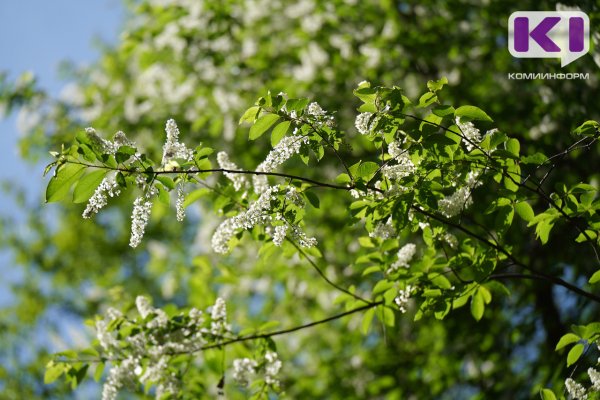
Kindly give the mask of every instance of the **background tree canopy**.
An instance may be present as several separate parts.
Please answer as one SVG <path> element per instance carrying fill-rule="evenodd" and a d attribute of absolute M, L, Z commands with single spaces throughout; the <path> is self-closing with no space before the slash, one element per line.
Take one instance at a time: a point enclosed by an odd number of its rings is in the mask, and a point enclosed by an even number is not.
<path fill-rule="evenodd" d="M 359 190 L 372 189 L 384 153 L 404 134 L 416 143 L 439 132 L 439 126 L 454 127 L 461 106 L 474 105 L 480 108 L 461 108 L 465 120 L 456 127 L 465 134 L 472 119 L 481 130 L 496 128 L 506 136 L 492 136 L 485 145 L 501 171 L 496 184 L 491 173 L 484 190 L 471 185 L 473 205 L 460 215 L 434 213 L 386 240 L 373 233 L 381 217 L 402 212 L 378 209 L 363 212 L 350 192 L 298 186 L 309 206 L 295 211 L 307 236 L 317 238 L 316 248 L 299 248 L 291 243 L 274 246 L 265 230 L 255 229 L 233 238 L 227 255 L 215 252 L 210 241 L 220 222 L 236 212 L 236 203 L 248 206 L 250 199 L 235 191 L 225 175 L 213 174 L 205 179 L 210 188 L 188 187 L 186 220 L 178 223 L 167 203 L 156 201 L 142 242 L 133 250 L 130 246 L 131 207 L 139 193 L 128 190 L 113 198 L 94 220 L 81 219 L 91 192 L 75 203 L 21 204 L 28 214 L 26 231 L 14 225 L 9 210 L 2 210 L 2 240 L 15 254 L 15 265 L 26 277 L 13 288 L 16 302 L 0 312 L 0 389 L 4 399 L 99 397 L 101 386 L 88 379 L 74 393 L 65 380 L 43 384 L 49 356 L 47 337 L 66 337 L 65 322 L 75 320 L 91 342 L 95 315 L 104 315 L 110 307 L 135 315 L 135 301 L 141 294 L 172 317 L 178 309 L 207 310 L 218 298 L 226 299 L 229 322 L 236 333 L 252 327 L 256 332 L 273 331 L 315 322 L 362 306 L 350 293 L 386 302 L 376 296 L 392 288 L 401 278 L 388 279 L 384 265 L 392 264 L 403 243 L 417 243 L 418 268 L 434 268 L 423 259 L 449 273 L 447 283 L 427 274 L 427 285 L 461 289 L 468 281 L 485 284 L 463 300 L 421 292 L 406 304 L 406 314 L 383 307 L 272 338 L 283 366 L 278 377 L 283 391 L 276 398 L 535 398 L 543 386 L 563 394 L 565 377 L 584 381 L 588 367 L 596 363 L 597 348 L 589 346 L 577 362 L 564 363 L 570 347 L 554 352 L 561 337 L 572 331 L 571 326 L 598 322 L 597 286 L 587 282 L 598 269 L 596 191 L 599 184 L 600 151 L 595 141 L 599 119 L 600 11 L 596 2 L 485 1 L 128 1 L 129 16 L 118 46 L 104 49 L 99 62 L 85 69 L 71 68 L 70 77 L 76 85 L 69 99 L 52 99 L 28 76 L 15 83 L 0 75 L 0 102 L 9 111 L 18 109 L 38 122 L 20 142 L 21 155 L 32 162 L 49 161 L 48 150 L 100 160 L 102 154 L 84 133 L 87 126 L 107 140 L 120 130 L 164 170 L 165 121 L 176 120 L 181 138 L 189 146 L 225 151 L 241 170 L 255 170 L 280 139 L 246 112 L 262 96 L 257 106 L 303 128 L 318 112 L 307 110 L 308 101 L 297 108 L 301 124 L 292 115 L 291 99 L 310 98 L 332 113 L 337 128 L 324 126 L 318 130 L 332 141 L 319 142 L 311 135 L 312 152 L 293 157 L 278 171 L 335 186 L 349 183 L 335 177 L 361 162 L 352 172 L 363 179 L 352 183 Z M 590 16 L 592 47 L 590 54 L 561 69 L 559 60 L 514 59 L 507 50 L 507 21 L 518 10 L 563 10 L 575 5 Z M 264 352 L 273 343 L 248 341 L 226 349 L 207 349 L 185 372 L 185 392 L 188 398 L 214 398 L 222 388 L 228 398 L 245 398 L 261 388 L 239 389 L 228 371 L 223 383 L 223 364 Z M 416 157 L 431 163 L 438 157 L 440 175 L 428 175 L 410 183 L 426 186 L 428 180 L 451 187 L 452 177 L 466 180 L 476 162 L 447 137 L 423 144 L 424 154 L 401 142 L 416 163 Z M 507 74 L 520 72 L 589 72 L 589 80 L 509 80 Z M 512 258 L 497 249 L 492 254 L 459 227 L 472 227 L 491 242 L 503 244 Z M 457 236 L 461 257 L 451 258 L 452 249 L 435 238 L 447 230 Z M 577 328 L 569 345 L 595 341 L 600 330 Z M 383 116 L 364 120 L 367 128 L 384 134 L 357 132 L 356 115 L 363 111 Z M 437 206 L 436 188 L 413 203 Z M 403 118 L 405 98 L 415 105 L 415 118 Z M 94 155 L 68 152 L 77 137 L 78 149 L 89 149 Z M 513 185 L 538 182 L 537 193 Z M 485 271 L 462 271 L 456 267 L 476 264 Z M 295 179 L 269 177 L 271 182 L 290 185 Z M 142 390 L 126 392 L 132 398 L 148 396 Z M 419 223 L 432 223 L 429 238 Z M 419 118 L 438 125 L 431 131 Z M 564 210 L 554 217 L 548 210 Z"/>

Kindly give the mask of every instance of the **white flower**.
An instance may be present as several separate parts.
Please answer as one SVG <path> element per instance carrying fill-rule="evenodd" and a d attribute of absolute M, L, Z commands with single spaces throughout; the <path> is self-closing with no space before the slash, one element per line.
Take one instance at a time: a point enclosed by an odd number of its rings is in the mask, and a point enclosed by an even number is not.
<path fill-rule="evenodd" d="M 165 130 L 167 135 L 167 139 L 163 147 L 163 152 L 162 165 L 165 166 L 171 161 L 178 158 L 190 161 L 193 159 L 193 151 L 187 148 L 184 143 L 179 143 L 179 130 L 174 120 L 173 119 L 169 119 L 166 124 Z"/>
<path fill-rule="evenodd" d="M 471 190 L 481 184 L 478 180 L 479 174 L 476 172 L 471 171 L 467 176 L 466 185 L 456 190 L 453 194 L 438 201 L 438 206 L 442 214 L 449 218 L 456 216 L 464 209 L 468 208 L 473 202 L 471 195 Z"/>
<path fill-rule="evenodd" d="M 132 221 L 131 230 L 131 236 L 129 245 L 134 248 L 139 245 L 144 235 L 146 225 L 148 224 L 152 206 L 152 202 L 148 199 L 156 192 L 153 187 L 146 195 L 136 198 L 134 202 L 134 206 L 131 217 Z"/>
<path fill-rule="evenodd" d="M 97 149 L 102 152 L 108 154 L 115 154 L 119 146 L 112 142 L 104 139 L 99 136 L 96 132 L 94 128 L 90 127 L 85 128 L 87 138 L 89 139 L 91 143 L 93 148 Z"/>
<path fill-rule="evenodd" d="M 231 328 L 229 324 L 227 324 L 227 315 L 226 304 L 224 300 L 219 297 L 216 301 L 212 308 L 211 313 L 211 326 L 210 331 L 213 335 L 217 335 L 219 336 L 231 331 Z"/>
<path fill-rule="evenodd" d="M 459 128 L 463 134 L 462 141 L 464 142 L 467 149 L 469 151 L 473 150 L 478 143 L 481 142 L 482 138 L 479 130 L 474 126 L 472 122 L 467 122 L 463 123 L 459 117 L 456 117 L 456 124 Z"/>
<path fill-rule="evenodd" d="M 273 243 L 277 246 L 281 246 L 284 240 L 285 240 L 286 234 L 288 228 L 287 225 L 279 225 L 281 226 L 277 226 L 274 228 L 274 232 L 272 236 L 273 238 Z"/>
<path fill-rule="evenodd" d="M 378 116 L 373 117 L 373 113 L 369 112 L 365 112 L 358 115 L 355 120 L 355 126 L 359 133 L 365 135 L 369 134 L 373 130 L 377 123 L 380 117 Z"/>
<path fill-rule="evenodd" d="M 143 375 L 138 380 L 143 384 L 147 382 L 156 382 L 160 381 L 168 365 L 168 358 L 165 356 L 161 356 L 156 364 L 149 365 Z"/>
<path fill-rule="evenodd" d="M 96 336 L 99 341 L 102 348 L 110 354 L 116 349 L 118 348 L 119 344 L 111 332 L 108 332 L 107 328 L 107 324 L 105 320 L 96 320 L 96 332 L 97 330 Z"/>
<path fill-rule="evenodd" d="M 445 233 L 443 236 L 443 240 L 447 242 L 450 247 L 450 248 L 455 249 L 458 247 L 458 240 L 455 235 L 454 235 L 450 233 Z"/>
<path fill-rule="evenodd" d="M 374 238 L 388 239 L 396 236 L 396 231 L 392 224 L 392 219 L 389 217 L 385 224 L 381 222 L 378 222 L 373 231 L 369 233 L 369 237 Z"/>
<path fill-rule="evenodd" d="M 310 103 L 307 109 L 307 113 L 310 115 L 317 117 L 319 116 L 323 116 L 327 114 L 327 112 L 323 110 L 321 106 L 317 103 L 315 102 L 311 102 L 313 103 Z"/>
<path fill-rule="evenodd" d="M 241 359 L 235 359 L 233 362 L 233 366 L 234 370 L 233 374 L 233 378 L 239 385 L 246 386 L 248 385 L 251 379 L 250 377 L 256 373 L 257 362 L 251 359 L 247 358 L 243 358 Z"/>
<path fill-rule="evenodd" d="M 225 172 L 224 175 L 233 182 L 234 188 L 237 191 L 247 186 L 248 183 L 246 178 L 242 173 L 237 173 Z M 227 153 L 222 151 L 217 154 L 217 161 L 220 167 L 220 168 L 228 170 L 241 170 L 235 163 L 231 162 Z"/>
<path fill-rule="evenodd" d="M 176 215 L 177 221 L 181 222 L 184 220 L 185 216 L 185 207 L 184 209 L 185 194 L 183 188 L 183 184 L 180 183 L 177 187 L 176 213 Z"/>
<path fill-rule="evenodd" d="M 85 209 L 82 214 L 83 218 L 91 218 L 91 216 L 99 212 L 103 207 L 107 205 L 108 197 L 115 197 L 119 195 L 120 191 L 115 180 L 115 176 L 111 174 L 110 176 L 106 176 L 101 182 L 90 199 Z"/>
<path fill-rule="evenodd" d="M 405 268 L 409 268 L 409 263 L 415 255 L 416 251 L 416 244 L 408 243 L 399 250 L 397 254 L 397 261 L 392 264 L 388 270 L 388 274 L 396 271 L 401 267 Z"/>
<path fill-rule="evenodd" d="M 131 357 L 128 357 L 117 366 L 113 366 L 110 370 L 108 378 L 103 387 L 102 396 L 102 400 L 115 400 L 118 394 L 119 389 L 125 385 L 131 382 L 135 379 L 135 372 L 134 372 L 139 364 L 139 362 Z"/>
<path fill-rule="evenodd" d="M 223 221 L 219 226 L 213 235 L 212 240 L 212 247 L 215 252 L 224 254 L 229 250 L 228 241 L 236 234 L 239 229 L 250 229 L 256 225 L 269 222 L 272 218 L 269 214 L 271 206 L 271 200 L 275 197 L 272 195 L 280 189 L 277 185 L 272 187 L 268 187 L 260 196 L 258 200 L 250 204 L 247 211 L 238 214 Z"/>
<path fill-rule="evenodd" d="M 155 311 L 155 310 L 151 305 L 149 301 L 146 297 L 142 296 L 137 296 L 136 301 L 136 305 L 138 312 L 143 319 L 144 319 L 149 315 Z"/>
<path fill-rule="evenodd" d="M 302 144 L 309 142 L 306 137 L 297 135 L 298 130 L 294 130 L 294 135 L 282 138 L 265 159 L 256 169 L 257 172 L 273 172 L 282 164 L 294 155 L 299 153 Z M 263 193 L 268 187 L 267 177 L 264 175 L 253 175 L 253 184 L 255 193 Z"/>
<path fill-rule="evenodd" d="M 600 391 L 600 373 L 599 371 L 595 369 L 590 367 L 587 371 L 591 381 L 593 390 L 598 391 Z"/>
<path fill-rule="evenodd" d="M 416 168 L 409 155 L 407 151 L 403 150 L 404 151 L 394 156 L 397 164 L 388 164 L 383 167 L 382 170 L 383 175 L 390 180 L 397 180 L 403 178 L 412 174 L 415 172 Z"/>
<path fill-rule="evenodd" d="M 266 363 L 265 368 L 265 383 L 269 385 L 278 386 L 280 381 L 276 378 L 282 366 L 282 362 L 278 358 L 277 353 L 271 351 L 267 351 L 265 355 L 265 359 Z"/>
<path fill-rule="evenodd" d="M 315 237 L 309 237 L 296 225 L 291 225 L 292 231 L 292 239 L 298 242 L 301 247 L 310 248 L 316 246 L 318 243 Z"/>
<path fill-rule="evenodd" d="M 414 288 L 410 285 L 407 285 L 405 289 L 403 290 L 399 290 L 399 294 L 398 295 L 394 300 L 399 309 L 399 310 L 403 313 L 407 312 L 406 307 L 410 298 L 410 296 Z"/>
<path fill-rule="evenodd" d="M 565 382 L 566 389 L 573 400 L 586 400 L 587 398 L 586 391 L 584 387 L 583 386 L 572 379 L 571 378 L 567 378 Z"/>
<path fill-rule="evenodd" d="M 453 217 L 457 215 L 464 209 L 469 207 L 472 203 L 471 192 L 469 188 L 465 186 L 460 188 L 451 195 L 445 198 L 438 201 L 438 205 L 442 214 L 449 218 Z"/>

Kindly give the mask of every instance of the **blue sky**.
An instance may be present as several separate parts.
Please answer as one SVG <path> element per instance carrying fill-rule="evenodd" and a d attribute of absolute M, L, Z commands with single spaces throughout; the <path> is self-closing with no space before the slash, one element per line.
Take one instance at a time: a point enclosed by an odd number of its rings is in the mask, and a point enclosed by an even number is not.
<path fill-rule="evenodd" d="M 69 60 L 78 65 L 90 64 L 98 59 L 99 52 L 93 45 L 97 38 L 106 43 L 116 43 L 124 17 L 124 8 L 119 0 L 98 0 L 92 1 L 70 0 L 14 0 L 0 2 L 0 71 L 6 71 L 12 79 L 16 78 L 25 71 L 33 71 L 41 86 L 54 96 L 58 95 L 66 82 L 59 80 L 58 67 L 62 61 Z M 25 190 L 29 204 L 39 206 L 44 202 L 42 195 L 45 182 L 42 178 L 43 162 L 36 166 L 27 165 L 20 160 L 17 149 L 19 134 L 16 125 L 16 114 L 5 120 L 0 120 L 0 181 L 9 181 Z M 11 264 L 10 255 L 0 242 L 0 273 L 3 277 L 0 281 L 0 305 L 4 304 L 10 299 L 6 286 L 9 282 L 19 278 Z M 0 191 L 0 215 L 13 215 L 16 209 L 14 204 L 4 193 Z"/>

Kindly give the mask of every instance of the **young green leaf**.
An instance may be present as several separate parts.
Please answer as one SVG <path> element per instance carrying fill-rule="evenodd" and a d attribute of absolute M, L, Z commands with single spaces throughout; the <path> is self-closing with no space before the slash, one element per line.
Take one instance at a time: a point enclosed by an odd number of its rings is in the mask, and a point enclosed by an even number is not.
<path fill-rule="evenodd" d="M 258 138 L 262 135 L 281 118 L 276 114 L 265 114 L 258 118 L 254 124 L 250 129 L 249 134 L 249 139 L 254 140 Z"/>
<path fill-rule="evenodd" d="M 482 317 L 484 312 L 485 306 L 484 298 L 481 292 L 479 290 L 472 296 L 471 303 L 471 313 L 475 320 L 477 321 L 481 320 Z"/>
<path fill-rule="evenodd" d="M 572 347 L 567 356 L 567 367 L 571 366 L 572 365 L 578 361 L 582 354 L 584 349 L 584 345 L 581 343 L 579 343 Z"/>
<path fill-rule="evenodd" d="M 545 388 L 540 390 L 540 396 L 542 400 L 556 400 L 556 396 L 555 395 L 551 389 L 550 389 Z"/>
<path fill-rule="evenodd" d="M 71 187 L 85 171 L 85 166 L 69 163 L 67 163 L 58 168 L 55 176 L 51 178 L 46 191 L 46 202 L 54 202 L 62 200 L 68 194 Z"/>
<path fill-rule="evenodd" d="M 516 203 L 514 207 L 515 210 L 517 214 L 522 219 L 527 222 L 531 221 L 534 217 L 534 212 L 532 208 L 526 201 L 521 201 L 523 202 Z"/>
<path fill-rule="evenodd" d="M 101 169 L 93 171 L 81 178 L 77 183 L 73 192 L 73 203 L 80 203 L 88 201 L 102 181 L 107 174 L 106 170 Z"/>
<path fill-rule="evenodd" d="M 568 333 L 564 335 L 563 335 L 556 346 L 555 350 L 559 350 L 568 345 L 579 341 L 581 338 L 573 333 Z"/>
<path fill-rule="evenodd" d="M 456 109 L 455 114 L 456 118 L 457 117 L 463 118 L 467 120 L 478 120 L 482 121 L 493 122 L 492 118 L 479 108 L 474 106 L 466 105 L 468 106 L 462 106 Z"/>

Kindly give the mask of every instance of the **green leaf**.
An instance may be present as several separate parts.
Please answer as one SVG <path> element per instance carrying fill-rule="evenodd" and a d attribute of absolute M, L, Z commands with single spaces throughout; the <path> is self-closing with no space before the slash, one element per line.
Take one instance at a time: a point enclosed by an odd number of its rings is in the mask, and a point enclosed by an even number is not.
<path fill-rule="evenodd" d="M 434 108 L 433 107 L 432 113 L 440 117 L 445 117 L 450 115 L 454 115 L 455 111 L 454 107 L 447 105 L 441 105 Z"/>
<path fill-rule="evenodd" d="M 427 82 L 427 86 L 430 91 L 435 93 L 436 92 L 441 90 L 445 84 L 448 84 L 448 81 L 446 77 L 443 77 L 436 81 L 431 80 Z"/>
<path fill-rule="evenodd" d="M 394 283 L 384 279 L 382 280 L 381 280 L 374 286 L 372 294 L 375 295 L 384 292 L 393 287 L 394 287 Z"/>
<path fill-rule="evenodd" d="M 521 201 L 523 202 L 516 203 L 514 207 L 515 210 L 517 214 L 522 219 L 527 222 L 531 221 L 534 217 L 534 212 L 532 208 L 526 201 Z"/>
<path fill-rule="evenodd" d="M 319 197 L 312 192 L 310 191 L 305 191 L 304 193 L 309 202 L 314 208 L 319 209 L 320 205 Z"/>
<path fill-rule="evenodd" d="M 55 364 L 54 361 L 50 361 L 46 366 L 46 370 L 44 376 L 44 384 L 49 384 L 57 380 L 65 371 L 65 365 L 62 363 Z"/>
<path fill-rule="evenodd" d="M 518 140 L 514 138 L 510 138 L 506 143 L 506 150 L 508 151 L 516 157 L 519 157 L 520 148 L 520 144 Z"/>
<path fill-rule="evenodd" d="M 186 196 L 183 205 L 185 209 L 187 207 L 202 197 L 206 195 L 211 193 L 211 190 L 207 188 L 200 188 L 190 193 Z"/>
<path fill-rule="evenodd" d="M 291 99 L 287 100 L 286 104 L 285 104 L 287 112 L 295 111 L 298 113 L 302 112 L 305 109 L 309 102 L 309 98 L 301 98 L 297 99 Z"/>
<path fill-rule="evenodd" d="M 600 124 L 597 122 L 592 120 L 588 120 L 574 130 L 574 133 L 579 135 L 594 136 L 598 135 L 598 134 L 600 130 Z"/>
<path fill-rule="evenodd" d="M 431 92 L 427 92 L 420 97 L 419 102 L 419 107 L 426 107 L 438 101 L 438 98 L 436 94 L 430 91 Z"/>
<path fill-rule="evenodd" d="M 524 164 L 529 164 L 540 165 L 544 164 L 547 160 L 547 158 L 544 154 L 537 152 L 539 153 L 535 153 L 532 155 L 526 156 L 521 158 L 521 162 Z"/>
<path fill-rule="evenodd" d="M 173 180 L 169 177 L 164 175 L 160 175 L 156 177 L 156 180 L 160 182 L 167 188 L 170 190 L 172 190 L 175 188 L 175 184 Z"/>
<path fill-rule="evenodd" d="M 470 310 L 472 315 L 476 321 L 480 321 L 482 317 L 484 312 L 485 306 L 484 298 L 481 292 L 478 289 L 477 292 L 472 296 L 471 301 L 471 306 Z"/>
<path fill-rule="evenodd" d="M 542 244 L 546 244 L 548 241 L 550 232 L 552 229 L 554 225 L 553 221 L 545 220 L 541 220 L 536 226 L 536 234 L 537 236 L 540 240 Z"/>
<path fill-rule="evenodd" d="M 276 147 L 275 146 L 285 135 L 290 127 L 291 121 L 283 121 L 273 128 L 271 135 L 271 143 L 272 147 Z"/>
<path fill-rule="evenodd" d="M 551 389 L 550 389 L 545 388 L 540 390 L 540 396 L 542 400 L 556 400 L 556 396 L 555 395 Z"/>
<path fill-rule="evenodd" d="M 276 114 L 265 114 L 258 118 L 254 124 L 250 129 L 249 134 L 249 139 L 254 140 L 258 138 L 262 135 L 281 118 Z"/>
<path fill-rule="evenodd" d="M 80 203 L 88 201 L 102 181 L 107 174 L 107 170 L 96 170 L 86 175 L 79 180 L 76 185 L 73 194 L 73 203 Z"/>
<path fill-rule="evenodd" d="M 581 343 L 579 343 L 572 347 L 567 356 L 567 367 L 571 366 L 572 365 L 578 361 L 582 354 L 584 349 L 584 345 Z"/>
<path fill-rule="evenodd" d="M 93 377 L 96 382 L 99 382 L 102 377 L 103 372 L 105 367 L 105 363 L 103 362 L 99 362 L 96 366 L 95 372 Z"/>
<path fill-rule="evenodd" d="M 439 273 L 430 273 L 428 277 L 433 284 L 438 287 L 444 289 L 451 289 L 452 286 L 450 281 L 443 275 Z"/>
<path fill-rule="evenodd" d="M 595 272 L 589 280 L 589 283 L 592 284 L 596 283 L 596 282 L 600 281 L 600 270 L 599 270 Z"/>
<path fill-rule="evenodd" d="M 58 168 L 55 176 L 51 178 L 46 191 L 46 202 L 54 202 L 62 200 L 68 194 L 71 187 L 79 178 L 84 172 L 86 167 L 78 164 L 67 163 Z"/>
<path fill-rule="evenodd" d="M 136 150 L 135 148 L 128 146 L 121 146 L 118 150 L 115 155 L 115 159 L 118 163 L 122 163 L 126 161 L 132 156 L 135 154 Z"/>
<path fill-rule="evenodd" d="M 573 333 L 568 333 L 564 335 L 563 335 L 559 341 L 555 348 L 555 350 L 559 350 L 568 345 L 579 341 L 581 338 Z"/>
<path fill-rule="evenodd" d="M 370 180 L 373 176 L 379 169 L 379 165 L 373 162 L 368 161 L 360 164 L 357 169 L 357 177 L 362 178 L 366 181 Z"/>
<path fill-rule="evenodd" d="M 474 106 L 466 105 L 468 106 L 462 106 L 456 109 L 455 116 L 458 117 L 463 118 L 467 120 L 478 120 L 482 121 L 493 122 L 492 118 L 479 108 Z"/>
<path fill-rule="evenodd" d="M 363 335 L 367 335 L 368 334 L 371 323 L 375 314 L 375 308 L 369 308 L 365 313 L 363 317 L 363 319 L 361 327 L 361 331 Z"/>
<path fill-rule="evenodd" d="M 243 122 L 253 123 L 257 117 L 259 112 L 260 112 L 261 107 L 257 106 L 253 106 L 244 112 L 244 113 L 240 119 L 239 122 L 240 126 Z"/>

